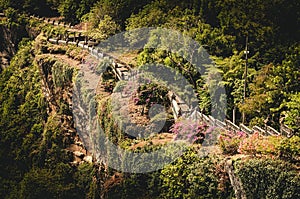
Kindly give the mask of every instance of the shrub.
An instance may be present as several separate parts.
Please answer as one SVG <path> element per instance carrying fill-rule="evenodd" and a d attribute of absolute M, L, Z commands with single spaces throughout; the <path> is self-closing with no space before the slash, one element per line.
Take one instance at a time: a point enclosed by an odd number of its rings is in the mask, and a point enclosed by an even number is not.
<path fill-rule="evenodd" d="M 282 140 L 288 139 L 280 136 L 267 136 L 267 137 L 257 134 L 259 133 L 255 133 L 246 138 L 240 142 L 238 152 L 242 154 L 255 155 L 257 154 L 272 155 L 278 156 L 280 154 L 280 150 L 279 149 L 282 144 Z"/>
<path fill-rule="evenodd" d="M 299 160 L 300 144 L 300 139 L 297 135 L 291 138 L 287 138 L 280 136 L 263 136 L 256 132 L 248 137 L 247 137 L 245 133 L 243 132 L 234 133 L 229 131 L 225 131 L 227 132 L 222 132 L 218 139 L 218 143 L 224 154 L 233 155 L 239 153 L 241 154 L 254 155 L 260 154 L 267 155 L 277 156 L 286 160 L 295 161 Z"/>
<path fill-rule="evenodd" d="M 242 140 L 246 138 L 246 134 L 243 132 L 239 132 L 237 133 L 229 131 L 225 131 L 220 134 L 218 141 L 218 143 L 222 150 L 224 154 L 231 154 L 229 155 L 237 154 L 238 152 L 239 147 Z"/>
<path fill-rule="evenodd" d="M 268 158 L 266 159 L 252 159 L 241 162 L 241 161 L 235 163 L 236 173 L 241 180 L 246 194 L 247 198 L 276 198 L 280 199 L 295 198 L 300 198 L 300 178 L 299 174 L 292 165 L 283 161 L 279 160 L 273 160 Z"/>
<path fill-rule="evenodd" d="M 231 188 L 227 187 L 223 190 L 219 189 L 219 180 L 217 176 L 220 176 L 220 171 L 217 171 L 216 167 L 217 163 L 215 158 L 208 157 L 206 158 L 201 158 L 194 150 L 189 150 L 179 158 L 173 163 L 165 167 L 161 172 L 160 177 L 162 181 L 162 190 L 160 198 L 226 198 L 232 190 Z"/>
<path fill-rule="evenodd" d="M 294 161 L 299 161 L 300 147 L 300 137 L 298 136 L 294 136 L 291 138 L 285 138 L 281 140 L 280 145 L 277 145 L 276 150 L 277 148 L 280 157 L 286 159 L 288 159 Z"/>
<path fill-rule="evenodd" d="M 274 155 L 278 155 L 278 151 L 277 148 L 280 144 L 282 138 L 283 140 L 283 137 L 279 136 L 273 136 L 263 137 L 263 136 L 258 140 L 257 141 L 257 147 L 256 149 L 257 153 L 263 154 L 268 155 L 266 154 Z"/>
<path fill-rule="evenodd" d="M 178 121 L 173 125 L 171 127 L 170 132 L 176 134 L 175 140 L 184 140 L 190 143 L 201 143 L 201 145 L 206 137 L 206 131 L 208 126 L 204 123 L 199 123 L 199 122 L 188 119 L 183 119 Z"/>
<path fill-rule="evenodd" d="M 222 150 L 224 154 L 228 154 L 233 155 L 238 153 L 242 154 L 251 155 L 255 155 L 259 154 L 275 156 L 293 162 L 299 161 L 300 145 L 300 137 L 296 136 L 291 138 L 287 138 L 280 136 L 263 136 L 256 132 L 248 137 L 244 132 L 233 133 L 228 131 L 226 132 L 222 132 L 218 139 L 218 143 Z"/>
<path fill-rule="evenodd" d="M 135 103 L 139 104 L 146 105 L 147 108 L 151 107 L 154 104 L 159 104 L 169 106 L 170 103 L 167 97 L 166 97 L 168 93 L 168 89 L 165 87 L 161 85 L 155 84 L 157 83 L 151 83 L 151 82 L 148 84 L 144 84 L 140 85 L 137 91 L 138 97 L 139 98 L 135 100 L 138 101 Z"/>
<path fill-rule="evenodd" d="M 258 141 L 259 138 L 260 140 L 260 136 L 258 132 L 255 132 L 255 133 L 251 135 L 247 138 L 246 138 L 240 142 L 238 150 L 238 152 L 244 154 L 248 154 L 255 155 L 257 151 Z"/>

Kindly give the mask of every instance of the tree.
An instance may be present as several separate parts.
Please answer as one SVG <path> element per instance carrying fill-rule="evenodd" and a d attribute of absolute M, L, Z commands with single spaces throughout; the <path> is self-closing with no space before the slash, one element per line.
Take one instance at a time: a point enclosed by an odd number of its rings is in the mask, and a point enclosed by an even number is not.
<path fill-rule="evenodd" d="M 59 4 L 58 10 L 60 14 L 60 15 L 64 17 L 66 21 L 74 23 L 76 23 L 78 22 L 78 18 L 76 16 L 76 12 L 79 7 L 79 0 L 74 1 L 72 0 L 65 0 Z"/>
<path fill-rule="evenodd" d="M 284 110 L 282 113 L 284 117 L 284 123 L 296 131 L 296 134 L 300 135 L 300 96 L 300 92 L 298 92 L 294 94 L 290 94 L 286 102 L 285 100 L 281 105 L 281 109 Z"/>
<path fill-rule="evenodd" d="M 290 52 L 282 62 L 280 65 L 276 65 L 270 64 L 264 66 L 258 72 L 254 78 L 253 83 L 249 84 L 250 92 L 250 96 L 246 100 L 245 104 L 241 107 L 246 113 L 250 114 L 250 118 L 253 120 L 253 124 L 258 123 L 262 124 L 264 118 L 271 116 L 271 122 L 278 127 L 279 121 L 280 113 L 285 110 L 286 106 L 282 105 L 283 101 L 288 102 L 291 94 L 299 92 L 300 84 L 299 85 L 300 73 L 300 65 L 299 61 L 300 53 L 299 47 L 293 47 Z"/>
<path fill-rule="evenodd" d="M 149 27 L 158 27 L 165 23 L 167 14 L 166 3 L 165 1 L 154 1 L 154 2 L 147 5 L 143 8 L 144 9 L 137 14 L 130 15 L 132 16 L 126 20 L 126 28 L 127 30 L 131 30 L 136 28 Z"/>
<path fill-rule="evenodd" d="M 91 36 L 93 38 L 103 40 L 107 39 L 108 37 L 116 33 L 120 30 L 120 26 L 108 15 L 105 15 L 104 17 L 99 23 L 97 27 L 98 28 L 92 28 L 89 32 L 89 36 Z"/>
<path fill-rule="evenodd" d="M 244 95 L 244 75 L 245 61 L 243 57 L 244 53 L 242 52 L 234 51 L 234 55 L 223 59 L 218 57 L 214 57 L 214 60 L 219 67 L 223 72 L 222 78 L 226 89 L 227 99 L 227 116 L 231 118 L 235 117 L 237 123 L 239 120 L 238 116 L 243 111 L 239 110 L 242 107 Z M 248 68 L 247 81 L 251 80 L 256 72 L 253 66 L 255 62 L 255 56 L 248 59 Z M 249 93 L 249 89 L 247 89 L 246 92 Z"/>

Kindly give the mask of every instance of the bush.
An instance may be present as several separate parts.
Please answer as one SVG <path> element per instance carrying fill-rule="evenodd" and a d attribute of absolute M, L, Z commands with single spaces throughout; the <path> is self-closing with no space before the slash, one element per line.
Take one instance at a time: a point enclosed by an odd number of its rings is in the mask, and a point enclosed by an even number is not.
<path fill-rule="evenodd" d="M 255 133 L 251 135 L 247 138 L 240 142 L 238 150 L 239 153 L 245 154 L 256 155 L 259 142 L 258 144 L 259 139 L 261 139 L 261 137 L 258 132 L 255 132 Z"/>
<path fill-rule="evenodd" d="M 176 135 L 175 140 L 184 140 L 190 143 L 200 143 L 202 144 L 207 135 L 206 136 L 206 131 L 208 127 L 205 123 L 199 123 L 199 122 L 188 119 L 183 119 L 178 121 L 171 127 L 170 132 L 175 134 Z"/>
<path fill-rule="evenodd" d="M 242 141 L 242 140 L 246 138 L 246 134 L 243 132 L 239 132 L 237 133 L 229 131 L 224 131 L 226 132 L 222 132 L 220 136 L 219 135 L 218 143 L 224 154 L 228 154 L 233 155 L 238 153 L 238 151 L 240 144 Z"/>
<path fill-rule="evenodd" d="M 300 149 L 299 146 L 299 137 L 295 136 L 294 138 L 288 139 L 290 138 L 285 138 L 281 136 L 267 136 L 267 137 L 259 135 L 258 133 L 253 133 L 255 134 L 251 135 L 247 138 L 246 138 L 241 142 L 240 143 L 238 151 L 239 153 L 251 155 L 262 154 L 267 155 L 278 156 L 286 159 L 295 160 L 298 158 Z"/>
<path fill-rule="evenodd" d="M 155 83 L 150 82 L 149 84 L 142 84 L 138 89 L 138 97 L 135 102 L 138 104 L 146 105 L 147 108 L 150 108 L 154 103 L 168 106 L 170 105 L 170 103 L 167 97 L 168 91 L 169 90 L 165 87 L 161 85 L 159 85 Z"/>
<path fill-rule="evenodd" d="M 300 137 L 298 136 L 294 136 L 291 138 L 285 138 L 281 140 L 280 145 L 277 146 L 276 149 L 279 150 L 279 156 L 282 158 L 294 161 L 299 161 L 300 147 Z"/>
<path fill-rule="evenodd" d="M 218 143 L 224 154 L 234 155 L 238 153 L 242 154 L 251 155 L 255 155 L 259 154 L 266 155 L 276 156 L 283 159 L 288 161 L 295 162 L 299 161 L 300 147 L 300 136 L 295 136 L 291 138 L 288 138 L 280 136 L 263 136 L 256 132 L 248 137 L 246 135 L 244 132 L 232 133 L 234 132 L 225 131 L 227 132 L 222 132 L 218 139 Z"/>
<path fill-rule="evenodd" d="M 280 199 L 295 198 L 300 198 L 300 178 L 299 174 L 292 165 L 283 161 L 278 160 L 266 159 L 253 159 L 242 162 L 235 162 L 236 173 L 241 180 L 246 194 L 247 198 L 276 198 Z"/>
<path fill-rule="evenodd" d="M 232 189 L 228 187 L 222 190 L 218 188 L 219 184 L 218 177 L 216 169 L 217 165 L 216 159 L 211 157 L 205 158 L 200 158 L 196 152 L 192 150 L 188 150 L 186 153 L 179 158 L 172 164 L 165 167 L 161 172 L 160 178 L 162 179 L 162 192 L 159 198 L 226 198 L 231 194 Z"/>

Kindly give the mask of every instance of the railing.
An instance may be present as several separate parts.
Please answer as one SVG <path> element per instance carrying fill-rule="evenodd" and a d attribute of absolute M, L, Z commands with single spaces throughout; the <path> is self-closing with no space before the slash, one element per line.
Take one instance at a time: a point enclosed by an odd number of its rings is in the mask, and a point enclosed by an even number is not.
<path fill-rule="evenodd" d="M 270 126 L 266 126 L 263 128 L 255 126 L 251 129 L 243 124 L 237 125 L 226 119 L 224 122 L 216 119 L 210 115 L 208 116 L 196 110 L 193 111 L 189 109 L 189 106 L 177 95 L 171 91 L 170 91 L 168 95 L 171 102 L 171 106 L 175 120 L 182 116 L 199 120 L 203 121 L 212 126 L 215 126 L 222 129 L 230 130 L 236 132 L 242 131 L 249 135 L 256 131 L 265 136 L 272 135 L 283 135 L 289 137 L 293 136 L 293 130 L 286 126 L 287 125 L 282 125 L 279 132 Z M 98 59 L 102 59 L 106 57 L 112 59 L 111 67 L 115 75 L 118 80 L 128 80 L 130 76 L 131 67 L 125 63 L 121 63 L 121 61 L 116 59 L 116 58 L 102 52 L 94 46 L 98 44 L 97 42 L 91 43 L 87 43 L 86 38 L 83 40 L 84 37 L 76 36 L 76 32 L 73 31 L 74 37 L 78 41 L 69 41 L 69 38 L 67 36 L 66 40 L 61 39 L 49 38 L 48 41 L 55 44 L 68 45 L 75 45 L 89 51 L 94 56 Z M 52 25 L 60 25 L 60 23 L 53 22 Z M 51 23 L 49 20 L 46 22 Z"/>
<path fill-rule="evenodd" d="M 294 133 L 293 130 L 288 127 L 288 126 L 283 124 L 282 126 L 281 124 L 280 131 L 281 135 L 283 135 L 287 137 L 292 137 Z"/>
<path fill-rule="evenodd" d="M 252 130 L 243 124 L 238 125 L 240 126 L 241 131 L 242 131 L 249 135 L 253 133 L 253 130 Z"/>

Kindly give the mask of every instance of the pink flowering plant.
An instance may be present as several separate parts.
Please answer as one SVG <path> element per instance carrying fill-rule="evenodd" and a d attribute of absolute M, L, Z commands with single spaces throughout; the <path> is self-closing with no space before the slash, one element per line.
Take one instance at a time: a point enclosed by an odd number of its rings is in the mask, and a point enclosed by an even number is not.
<path fill-rule="evenodd" d="M 268 155 L 278 155 L 279 153 L 278 148 L 282 139 L 282 137 L 280 136 L 263 136 L 261 135 L 257 132 L 254 133 L 247 138 L 243 140 L 240 144 L 238 151 L 238 152 L 242 154 L 253 155 L 261 154 Z"/>
<path fill-rule="evenodd" d="M 175 134 L 175 140 L 183 140 L 188 142 L 192 144 L 192 143 L 201 144 L 203 143 L 207 133 L 208 126 L 204 123 L 200 123 L 196 121 L 188 119 L 181 119 L 171 126 L 170 131 L 170 132 Z"/>
<path fill-rule="evenodd" d="M 219 139 L 219 145 L 221 148 L 224 154 L 228 154 L 233 155 L 238 153 L 248 155 L 255 155 L 259 154 L 270 155 L 278 155 L 278 149 L 277 151 L 278 146 L 280 143 L 281 137 L 279 136 L 263 136 L 258 133 L 259 132 L 254 132 L 253 134 L 248 136 L 243 132 L 233 132 L 227 131 L 220 134 Z"/>
<path fill-rule="evenodd" d="M 256 150 L 258 145 L 258 142 L 260 138 L 260 136 L 258 132 L 255 132 L 246 139 L 242 140 L 242 142 L 240 142 L 238 150 L 239 153 L 244 154 L 254 155 L 256 154 Z"/>

